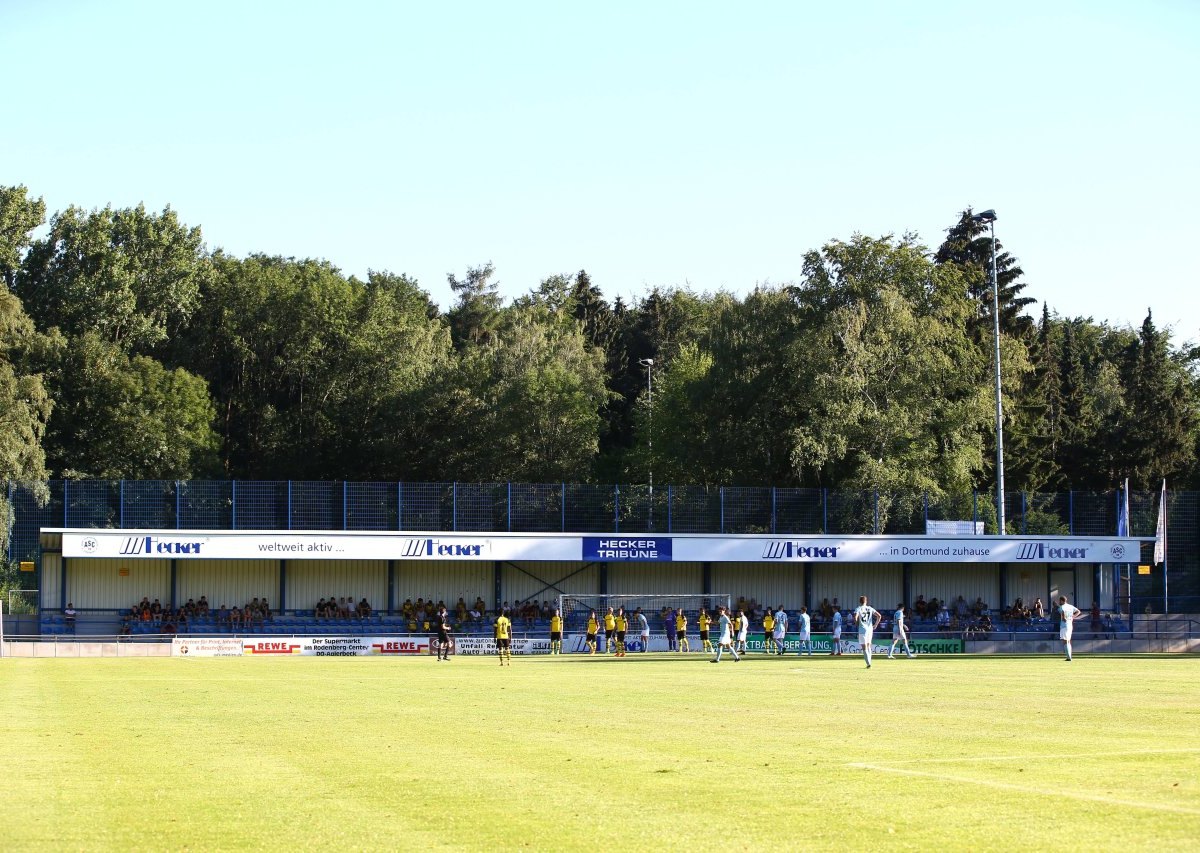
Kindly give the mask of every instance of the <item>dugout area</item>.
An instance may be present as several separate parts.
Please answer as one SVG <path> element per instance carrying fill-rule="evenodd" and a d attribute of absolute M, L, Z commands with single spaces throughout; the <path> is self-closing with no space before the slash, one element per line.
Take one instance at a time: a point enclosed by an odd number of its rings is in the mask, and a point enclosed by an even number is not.
<path fill-rule="evenodd" d="M 864 593 L 881 611 L 922 597 L 973 602 L 979 597 L 995 611 L 1021 597 L 1027 604 L 1039 597 L 1047 604 L 1060 593 L 1085 610 L 1095 601 L 1106 611 L 1117 605 L 1119 556 L 1136 562 L 1141 540 L 1129 537 L 984 537 L 697 535 L 685 536 L 558 534 L 357 533 L 334 531 L 248 531 L 108 530 L 51 528 L 41 530 L 37 570 L 40 614 L 57 614 L 71 602 L 82 618 L 100 622 L 146 597 L 172 607 L 205 595 L 211 607 L 236 606 L 255 598 L 268 600 L 276 613 L 308 612 L 320 598 L 348 596 L 367 599 L 377 614 L 397 614 L 406 599 L 443 600 L 452 610 L 460 596 L 469 604 L 480 596 L 489 607 L 568 595 L 620 594 L 637 595 L 726 594 L 765 604 L 815 608 L 826 598 L 850 607 Z M 879 556 L 878 560 L 852 559 L 863 554 Z"/>

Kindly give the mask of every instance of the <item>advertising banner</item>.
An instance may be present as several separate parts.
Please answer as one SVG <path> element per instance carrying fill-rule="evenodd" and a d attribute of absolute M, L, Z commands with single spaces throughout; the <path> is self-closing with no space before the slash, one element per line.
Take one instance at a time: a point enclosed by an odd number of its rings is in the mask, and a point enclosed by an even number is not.
<path fill-rule="evenodd" d="M 425 655 L 429 650 L 430 642 L 427 636 L 355 637 L 331 637 L 228 638 L 201 638 L 177 637 L 172 640 L 172 655 L 182 657 L 239 657 L 246 656 L 261 657 L 328 656 Z"/>
<path fill-rule="evenodd" d="M 461 636 L 454 638 L 454 644 L 453 653 L 463 655 L 494 655 L 496 651 L 495 641 L 492 637 L 480 636 Z M 512 638 L 510 646 L 513 655 L 541 654 L 550 654 L 550 642 L 548 637 L 544 638 Z"/>
<path fill-rule="evenodd" d="M 914 654 L 957 654 L 963 652 L 963 640 L 959 637 L 937 638 L 914 638 L 910 636 L 909 645 Z M 891 630 L 874 633 L 872 640 L 873 653 L 887 654 L 892 642 Z M 812 649 L 814 653 L 829 654 L 833 649 L 832 636 L 827 633 L 812 635 Z M 846 654 L 862 654 L 862 648 L 858 641 L 856 632 L 847 632 L 842 635 L 842 651 Z M 765 652 L 765 639 L 762 633 L 747 635 L 747 649 L 751 652 Z M 788 634 L 784 643 L 785 651 L 790 653 L 799 652 L 801 644 L 796 635 Z"/>
<path fill-rule="evenodd" d="M 334 559 L 357 560 L 642 562 L 891 563 L 1135 563 L 1140 557 L 1140 539 L 1126 537 L 846 536 L 691 535 L 687 536 L 626 535 L 588 536 L 561 534 L 358 533 L 354 532 L 115 530 L 62 530 L 62 553 L 65 558 L 99 557 L 123 559 Z"/>

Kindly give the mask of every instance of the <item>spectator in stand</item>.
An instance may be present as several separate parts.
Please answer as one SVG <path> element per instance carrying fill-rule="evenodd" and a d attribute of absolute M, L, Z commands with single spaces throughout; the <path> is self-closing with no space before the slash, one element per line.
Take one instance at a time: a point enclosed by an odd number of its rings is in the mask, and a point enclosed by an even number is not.
<path fill-rule="evenodd" d="M 923 595 L 919 595 L 913 606 L 913 610 L 916 618 L 922 620 L 926 618 L 928 605 Z"/>
<path fill-rule="evenodd" d="M 67 606 L 63 612 L 65 626 L 71 633 L 75 633 L 76 618 L 77 614 L 72 602 L 68 602 Z"/>
<path fill-rule="evenodd" d="M 207 601 L 206 596 L 202 595 L 197 603 L 198 615 L 203 616 L 208 616 L 210 609 L 209 603 Z"/>
<path fill-rule="evenodd" d="M 464 600 L 461 596 L 457 602 L 455 608 L 455 615 L 457 620 L 461 623 L 465 621 L 466 619 L 468 609 Z"/>
<path fill-rule="evenodd" d="M 973 603 L 971 608 L 974 616 L 981 616 L 988 611 L 988 607 L 981 597 L 977 597 L 976 601 Z"/>
<path fill-rule="evenodd" d="M 157 623 L 161 622 L 163 613 L 162 614 L 163 609 L 158 599 L 156 597 L 150 607 L 151 621 Z"/>
<path fill-rule="evenodd" d="M 1096 634 L 1100 633 L 1103 627 L 1101 611 L 1098 602 L 1094 601 L 1090 611 L 1090 623 L 1092 632 Z"/>
<path fill-rule="evenodd" d="M 1032 607 L 1032 616 L 1039 620 L 1045 620 L 1045 609 L 1041 598 L 1037 597 Z"/>
<path fill-rule="evenodd" d="M 481 597 L 477 596 L 473 609 L 477 611 L 482 615 L 486 613 L 487 609 L 485 601 Z"/>
<path fill-rule="evenodd" d="M 232 630 L 237 631 L 241 629 L 243 621 L 243 615 L 241 610 L 239 607 L 235 606 L 231 612 L 230 617 L 230 622 Z"/>
<path fill-rule="evenodd" d="M 962 595 L 960 594 L 954 603 L 954 615 L 960 620 L 964 619 L 967 617 L 969 609 L 967 603 Z"/>
<path fill-rule="evenodd" d="M 140 610 L 140 620 L 144 623 L 150 623 L 152 618 L 151 605 L 143 598 L 143 604 Z"/>
<path fill-rule="evenodd" d="M 369 618 L 372 614 L 372 609 L 367 599 L 363 597 L 357 606 L 357 612 L 360 618 Z"/>
<path fill-rule="evenodd" d="M 230 624 L 230 612 L 224 603 L 222 604 L 217 612 L 217 624 L 218 626 Z"/>
<path fill-rule="evenodd" d="M 943 602 L 940 607 L 937 613 L 936 620 L 937 625 L 940 630 L 945 631 L 949 630 L 951 621 L 949 610 Z"/>
<path fill-rule="evenodd" d="M 477 623 L 481 622 L 484 614 L 484 610 L 477 601 L 475 605 L 473 605 L 468 614 L 472 622 Z"/>

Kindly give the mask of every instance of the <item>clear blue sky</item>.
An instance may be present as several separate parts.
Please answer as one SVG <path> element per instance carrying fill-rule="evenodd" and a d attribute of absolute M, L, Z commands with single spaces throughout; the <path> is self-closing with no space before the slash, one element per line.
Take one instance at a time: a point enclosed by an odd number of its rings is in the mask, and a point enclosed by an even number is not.
<path fill-rule="evenodd" d="M 1137 326 L 1148 309 L 1181 340 L 1200 339 L 1196 244 L 1200 238 L 1200 4 L 1192 0 L 1003 3 L 399 2 L 1 0 L 0 55 L 7 94 L 0 144 L 0 184 L 25 184 L 54 211 L 67 206 L 172 206 L 216 248 L 328 259 L 349 274 L 378 269 L 413 274 L 444 308 L 451 301 L 444 276 L 492 260 L 505 296 L 519 296 L 548 275 L 586 268 L 607 296 L 638 297 L 657 284 L 744 292 L 758 283 L 796 280 L 804 252 L 832 238 L 914 231 L 933 249 L 965 205 L 998 210 L 997 235 L 1026 269 L 1027 292 L 1062 314 Z"/>

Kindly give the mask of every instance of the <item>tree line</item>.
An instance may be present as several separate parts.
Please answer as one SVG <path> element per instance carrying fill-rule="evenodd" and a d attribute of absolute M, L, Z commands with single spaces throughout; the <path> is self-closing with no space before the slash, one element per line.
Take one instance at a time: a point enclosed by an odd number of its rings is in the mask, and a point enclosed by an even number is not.
<path fill-rule="evenodd" d="M 182 222 L 174 210 L 68 208 L 50 216 L 24 186 L 0 187 L 0 369 L 0 477 L 35 483 L 49 478 L 645 482 L 692 484 L 815 486 L 924 494 L 943 502 L 992 488 L 995 444 L 989 236 L 965 209 L 933 251 L 912 235 L 836 239 L 806 253 L 795 282 L 760 286 L 743 296 L 658 286 L 634 301 L 607 300 L 585 271 L 551 275 L 511 302 L 501 298 L 491 263 L 447 276 L 454 302 L 445 311 L 409 276 L 384 271 L 347 277 L 328 261 L 253 254 L 240 258 L 206 247 L 200 229 Z M 1156 327 L 1149 312 L 1139 329 L 1058 314 L 1029 295 L 1018 260 L 1002 249 L 998 255 L 1007 488 L 1034 492 L 1112 489 L 1127 477 L 1135 488 L 1152 488 L 1163 476 L 1182 488 L 1200 482 L 1197 350 Z"/>

